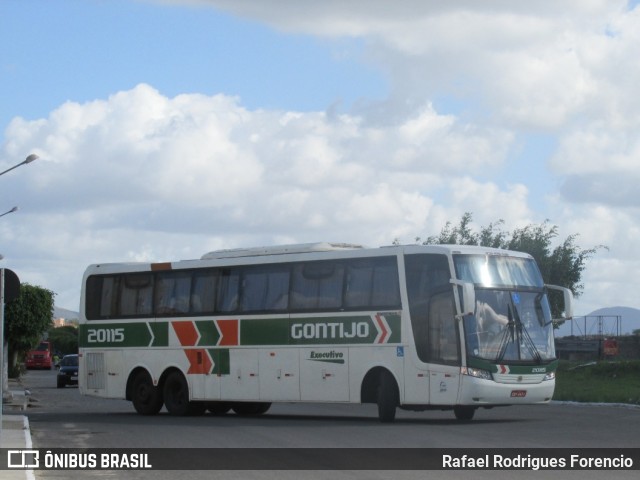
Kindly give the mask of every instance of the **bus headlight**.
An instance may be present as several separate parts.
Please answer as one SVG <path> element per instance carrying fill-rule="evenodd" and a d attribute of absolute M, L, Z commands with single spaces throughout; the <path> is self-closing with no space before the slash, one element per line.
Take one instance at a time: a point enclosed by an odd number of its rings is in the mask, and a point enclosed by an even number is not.
<path fill-rule="evenodd" d="M 477 378 L 488 380 L 493 380 L 492 375 L 490 371 L 475 368 L 467 367 L 461 367 L 461 374 L 471 376 Z"/>
<path fill-rule="evenodd" d="M 548 372 L 543 379 L 543 381 L 553 380 L 557 377 L 556 376 L 555 372 Z"/>

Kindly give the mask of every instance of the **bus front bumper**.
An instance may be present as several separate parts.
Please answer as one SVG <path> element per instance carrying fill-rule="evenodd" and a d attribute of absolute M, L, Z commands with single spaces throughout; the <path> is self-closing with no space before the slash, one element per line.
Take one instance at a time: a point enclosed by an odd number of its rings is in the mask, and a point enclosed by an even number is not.
<path fill-rule="evenodd" d="M 542 404 L 549 403 L 552 399 L 555 387 L 555 379 L 543 381 L 539 383 L 525 383 L 521 384 L 513 383 L 500 383 L 493 380 L 489 380 L 477 378 L 465 375 L 461 375 L 461 387 L 459 393 L 458 404 L 465 405 L 490 406 L 493 405 L 511 405 Z"/>

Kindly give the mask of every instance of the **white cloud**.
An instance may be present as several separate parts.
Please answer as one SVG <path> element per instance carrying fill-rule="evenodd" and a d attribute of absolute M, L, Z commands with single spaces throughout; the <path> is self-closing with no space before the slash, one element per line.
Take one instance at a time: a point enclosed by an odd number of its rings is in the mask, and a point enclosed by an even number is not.
<path fill-rule="evenodd" d="M 640 262 L 638 252 L 640 241 L 640 227 L 637 210 L 620 208 L 595 204 L 568 204 L 559 197 L 555 200 L 556 207 L 553 223 L 559 225 L 558 240 L 563 240 L 569 235 L 578 234 L 574 241 L 583 250 L 595 248 L 595 252 L 587 262 L 582 279 L 584 286 L 584 293 L 576 302 L 576 314 L 585 315 L 599 308 L 613 306 L 627 306 L 638 307 L 635 283 L 632 279 L 640 272 Z"/>
<path fill-rule="evenodd" d="M 501 130 L 464 124 L 454 117 L 438 115 L 430 106 L 398 125 L 373 125 L 354 115 L 331 116 L 323 112 L 286 112 L 245 109 L 236 98 L 219 95 L 182 94 L 170 99 L 143 83 L 130 90 L 84 104 L 66 102 L 44 119 L 29 122 L 17 117 L 6 130 L 6 151 L 35 151 L 42 157 L 28 175 L 16 176 L 14 195 L 26 202 L 24 211 L 12 230 L 0 230 L 1 238 L 10 243 L 20 242 L 31 258 L 41 258 L 73 265 L 75 283 L 83 266 L 91 262 L 197 257 L 211 248 L 275 243 L 277 239 L 295 241 L 325 240 L 354 241 L 370 245 L 390 244 L 397 236 L 407 241 L 441 225 L 442 213 L 433 226 L 434 196 L 458 190 L 457 178 L 502 164 L 513 135 Z M 491 193 L 496 199 L 501 195 L 496 186 Z M 487 206 L 493 197 L 483 197 Z"/>
<path fill-rule="evenodd" d="M 528 205 L 528 190 L 526 186 L 521 184 L 509 185 L 507 189 L 503 191 L 494 183 L 485 183 L 479 182 L 469 177 L 465 177 L 456 180 L 453 190 L 453 203 L 469 212 L 478 212 L 473 216 L 476 222 L 486 225 L 500 219 L 504 220 L 507 225 L 515 227 L 521 227 L 534 221 Z"/>
<path fill-rule="evenodd" d="M 439 2 L 433 1 L 402 1 L 391 4 L 386 1 L 352 2 L 328 1 L 323 2 L 305 1 L 284 4 L 277 1 L 258 1 L 202 0 L 196 3 L 215 6 L 239 15 L 257 19 L 284 31 L 322 36 L 330 38 L 353 37 L 366 39 L 370 48 L 364 58 L 374 63 L 391 78 L 395 108 L 407 107 L 407 99 L 417 108 L 434 96 L 446 93 L 477 102 L 476 108 L 490 111 L 497 121 L 539 128 L 557 128 L 589 109 L 596 109 L 603 104 L 603 95 L 621 95 L 609 85 L 619 85 L 617 66 L 637 80 L 638 74 L 637 62 L 628 62 L 629 54 L 637 50 L 637 19 L 640 9 L 629 12 L 625 0 L 510 2 L 504 0 Z M 631 90 L 636 81 L 628 81 Z"/>

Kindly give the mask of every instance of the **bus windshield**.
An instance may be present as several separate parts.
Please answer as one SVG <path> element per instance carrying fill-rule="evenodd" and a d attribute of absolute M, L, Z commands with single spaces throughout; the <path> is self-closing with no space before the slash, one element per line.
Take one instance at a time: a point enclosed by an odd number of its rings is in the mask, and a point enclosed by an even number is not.
<path fill-rule="evenodd" d="M 498 363 L 518 361 L 539 363 L 555 359 L 555 352 L 550 308 L 541 275 L 534 260 L 529 258 L 487 254 L 485 255 L 453 255 L 457 279 L 476 284 L 476 305 L 475 314 L 466 317 L 464 326 L 467 345 L 467 351 L 469 355 Z"/>
<path fill-rule="evenodd" d="M 556 359 L 550 308 L 546 293 L 542 291 L 523 291 L 492 289 L 476 289 L 476 309 L 474 314 L 465 317 L 464 326 L 468 355 L 497 363 L 520 362 L 542 363 Z"/>
<path fill-rule="evenodd" d="M 486 287 L 506 287 L 510 288 L 521 287 L 529 287 L 542 288 L 544 283 L 535 262 L 532 258 L 526 258 L 497 255 L 453 255 L 457 279 Z"/>

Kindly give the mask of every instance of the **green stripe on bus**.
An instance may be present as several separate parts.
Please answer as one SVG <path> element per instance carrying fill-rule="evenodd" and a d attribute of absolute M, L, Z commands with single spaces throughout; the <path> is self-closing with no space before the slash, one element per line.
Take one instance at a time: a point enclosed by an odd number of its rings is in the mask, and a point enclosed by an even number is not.
<path fill-rule="evenodd" d="M 279 345 L 335 345 L 358 344 L 382 344 L 399 343 L 401 339 L 401 318 L 398 313 L 381 315 L 376 317 L 366 316 L 294 318 L 258 319 L 241 319 L 241 327 L 240 344 L 246 346 Z M 379 321 L 377 317 L 382 317 Z"/>
<path fill-rule="evenodd" d="M 535 374 L 542 373 L 548 373 L 556 371 L 558 367 L 558 359 L 547 364 L 541 365 L 515 365 L 507 363 L 501 364 L 496 364 L 490 361 L 473 357 L 469 357 L 467 364 L 469 367 L 482 369 L 493 373 L 505 373 L 517 375 Z M 505 371 L 503 372 L 501 367 L 505 367 Z"/>
<path fill-rule="evenodd" d="M 401 342 L 401 317 L 398 312 L 373 315 L 360 315 L 333 317 L 325 317 L 246 319 L 239 320 L 240 326 L 239 346 L 283 346 L 306 345 L 392 344 Z M 155 322 L 116 323 L 84 324 L 80 326 L 79 344 L 83 348 L 97 347 L 102 348 L 131 347 L 167 347 L 169 343 L 169 319 Z M 217 345 L 220 339 L 220 333 L 214 320 L 193 320 L 200 337 L 196 346 L 203 347 L 212 347 Z"/>
<path fill-rule="evenodd" d="M 214 363 L 212 373 L 218 375 L 226 375 L 230 374 L 230 353 L 229 349 L 209 349 L 208 351 Z"/>
<path fill-rule="evenodd" d="M 200 334 L 200 338 L 197 345 L 200 346 L 206 346 L 217 345 L 220 338 L 220 334 L 213 320 L 202 320 L 198 321 L 195 321 L 196 328 Z"/>
<path fill-rule="evenodd" d="M 289 318 L 277 318 L 275 319 L 242 319 L 240 322 L 240 345 L 246 346 L 269 345 L 289 345 L 289 328 L 290 322 Z"/>
<path fill-rule="evenodd" d="M 164 347 L 168 346 L 168 334 L 169 322 L 155 322 L 149 324 L 150 327 L 154 336 L 154 338 L 151 346 L 156 347 Z"/>
<path fill-rule="evenodd" d="M 100 348 L 119 347 L 145 347 L 150 346 L 153 337 L 150 329 L 148 323 L 120 323 L 98 324 L 88 324 L 80 325 L 79 332 L 79 346 L 83 348 L 100 347 Z"/>

